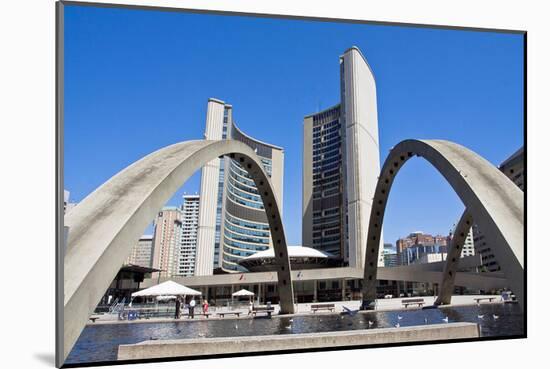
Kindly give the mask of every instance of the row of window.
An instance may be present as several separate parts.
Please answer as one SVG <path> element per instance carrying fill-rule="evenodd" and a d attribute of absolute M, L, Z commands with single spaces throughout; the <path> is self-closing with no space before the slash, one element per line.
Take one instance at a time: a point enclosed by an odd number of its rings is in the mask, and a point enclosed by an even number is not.
<path fill-rule="evenodd" d="M 269 238 L 261 238 L 250 236 L 246 236 L 238 234 L 231 230 L 226 228 L 224 234 L 225 232 L 225 236 L 237 241 L 241 241 L 250 243 L 263 244 L 269 244 Z"/>
<path fill-rule="evenodd" d="M 314 192 L 312 197 L 314 198 L 312 199 L 317 199 L 326 198 L 331 196 L 336 195 L 340 193 L 340 191 L 339 186 L 338 188 L 334 188 L 322 191 L 323 192 L 318 191 Z"/>
<path fill-rule="evenodd" d="M 263 204 L 259 204 L 255 202 L 253 202 L 247 201 L 236 196 L 231 193 L 228 193 L 228 199 L 229 199 L 235 203 L 241 205 L 247 206 L 249 207 L 263 210 L 264 209 Z"/>
<path fill-rule="evenodd" d="M 313 162 L 313 167 L 316 168 L 324 165 L 333 163 L 341 160 L 341 159 L 340 155 L 332 155 L 332 156 L 321 159 Z"/>
<path fill-rule="evenodd" d="M 339 158 L 334 158 L 337 160 L 331 160 L 334 162 L 330 163 L 325 163 L 321 166 L 314 167 L 313 170 L 314 175 L 316 174 L 320 174 L 323 172 L 331 170 L 336 168 L 340 168 L 341 166 L 341 162 L 340 164 Z"/>
<path fill-rule="evenodd" d="M 264 223 L 258 223 L 252 222 L 238 218 L 229 214 L 230 213 L 226 213 L 226 220 L 227 220 L 233 224 L 241 227 L 245 227 L 255 229 L 267 231 L 269 232 L 269 225 Z"/>
<path fill-rule="evenodd" d="M 252 180 L 250 176 L 246 175 L 246 176 L 237 168 L 233 166 L 231 166 L 230 174 L 230 178 L 234 178 L 237 181 L 246 185 L 250 187 L 256 188 L 255 182 Z"/>
<path fill-rule="evenodd" d="M 335 178 L 335 180 L 322 183 L 322 185 L 317 185 L 319 186 L 314 187 L 313 191 L 314 193 L 319 192 L 319 193 L 324 190 L 327 190 L 333 188 L 339 188 L 340 186 L 340 178 Z"/>
<path fill-rule="evenodd" d="M 252 250 L 256 252 L 257 251 L 265 250 L 268 246 L 267 245 L 251 244 L 244 243 L 230 239 L 231 238 L 224 237 L 224 243 L 229 246 L 238 248 L 243 249 Z"/>
<path fill-rule="evenodd" d="M 313 243 L 316 244 L 328 244 L 332 242 L 333 241 L 340 241 L 341 237 L 338 235 L 339 236 L 327 237 L 323 238 L 319 238 L 313 239 Z"/>
<path fill-rule="evenodd" d="M 327 160 L 331 158 L 336 157 L 341 160 L 341 152 L 339 147 L 332 150 L 333 151 L 328 151 L 313 157 L 313 165 L 314 165 L 318 164 L 324 160 Z"/>
<path fill-rule="evenodd" d="M 340 222 L 340 216 L 338 215 L 334 215 L 336 216 L 324 217 L 319 216 L 313 218 L 313 224 L 321 224 L 323 227 L 326 223 L 328 228 L 329 224 L 331 224 L 335 222 Z"/>
<path fill-rule="evenodd" d="M 315 156 L 323 153 L 326 152 L 338 149 L 341 147 L 341 141 L 339 140 L 331 146 L 329 145 L 326 146 L 328 147 L 321 148 L 315 149 L 317 148 L 313 148 L 313 156 Z"/>
<path fill-rule="evenodd" d="M 338 121 L 334 121 L 331 125 L 318 126 L 314 128 L 313 138 L 315 138 L 332 133 L 338 131 L 339 133 L 340 129 L 340 125 L 335 123 L 338 123 Z M 323 129 L 320 128 L 325 128 Z"/>
<path fill-rule="evenodd" d="M 314 123 L 313 132 L 315 133 L 319 132 L 323 129 L 327 129 L 328 128 L 339 124 L 339 115 L 337 109 L 333 109 L 328 111 L 324 112 L 313 117 Z M 327 122 L 321 122 L 328 120 L 331 119 L 331 121 Z"/>
<path fill-rule="evenodd" d="M 228 255 L 229 257 L 234 256 L 239 256 L 237 257 L 243 258 L 251 255 L 255 252 L 245 251 L 240 251 L 240 250 L 227 247 L 224 245 L 223 249 L 224 255 Z"/>
<path fill-rule="evenodd" d="M 324 216 L 322 217 L 339 214 L 340 212 L 340 208 L 338 207 L 334 207 L 336 208 L 325 209 L 321 211 L 317 211 L 313 212 L 313 217 L 319 217 Z"/>
<path fill-rule="evenodd" d="M 225 228 L 228 229 L 233 232 L 236 233 L 243 235 L 248 235 L 260 237 L 269 238 L 271 232 L 267 231 L 257 231 L 245 228 L 238 227 L 226 221 L 225 224 Z"/>
<path fill-rule="evenodd" d="M 245 192 L 249 193 L 253 195 L 259 196 L 259 194 L 256 188 L 255 187 L 251 187 L 247 185 L 243 184 L 237 180 L 232 176 L 229 176 L 229 183 L 235 187 Z"/>
<path fill-rule="evenodd" d="M 325 142 L 331 141 L 331 139 L 333 143 L 335 138 L 338 138 L 336 139 L 340 140 L 340 132 L 333 132 L 333 133 L 323 136 L 315 138 L 312 141 L 313 145 L 317 145 L 322 143 Z"/>
<path fill-rule="evenodd" d="M 228 197 L 232 200 L 240 204 L 258 209 L 264 209 L 263 203 L 260 196 L 256 196 L 248 194 L 237 189 L 231 186 L 228 186 Z"/>
<path fill-rule="evenodd" d="M 321 143 L 313 144 L 313 150 L 317 150 L 323 148 L 331 147 L 336 144 L 341 144 L 341 140 L 339 136 L 336 138 L 334 138 Z"/>
<path fill-rule="evenodd" d="M 321 184 L 319 183 L 315 183 L 318 182 L 321 180 L 327 180 L 328 178 L 332 179 L 334 179 L 330 177 L 339 176 L 340 174 L 340 168 L 335 169 L 325 172 L 321 173 L 322 174 L 317 174 L 313 175 L 314 183 L 314 185 Z"/>

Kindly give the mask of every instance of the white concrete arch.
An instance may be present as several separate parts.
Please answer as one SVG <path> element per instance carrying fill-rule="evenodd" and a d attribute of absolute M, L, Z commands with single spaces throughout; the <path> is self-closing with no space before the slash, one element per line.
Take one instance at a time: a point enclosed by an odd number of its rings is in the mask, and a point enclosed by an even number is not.
<path fill-rule="evenodd" d="M 434 304 L 435 305 L 443 305 L 450 304 L 454 288 L 454 284 L 461 254 L 466 239 L 473 222 L 472 217 L 466 210 L 462 215 L 456 227 L 450 244 L 447 249 L 447 257 L 443 274 L 442 280 L 440 283 L 438 296 Z"/>
<path fill-rule="evenodd" d="M 178 143 L 161 149 L 148 155 L 132 164 L 114 176 L 89 195 L 65 217 L 65 225 L 68 229 L 67 250 L 64 260 L 64 275 L 63 360 L 68 355 L 97 304 L 144 230 L 161 208 L 192 174 L 214 158 L 227 155 L 237 160 L 247 169 L 254 180 L 265 206 L 274 246 L 275 256 L 278 262 L 278 285 L 281 313 L 294 313 L 292 284 L 287 246 L 278 200 L 274 195 L 269 177 L 264 172 L 260 161 L 252 149 L 243 143 L 231 140 L 211 141 L 201 140 Z"/>
<path fill-rule="evenodd" d="M 514 291 L 522 308 L 524 295 L 524 215 L 523 192 L 491 163 L 470 150 L 458 144 L 442 140 L 404 140 L 393 148 L 385 162 L 378 181 L 371 211 L 366 249 L 363 288 L 363 302 L 362 307 L 366 309 L 373 308 L 376 297 L 377 262 L 379 243 L 385 210 L 389 193 L 396 175 L 405 162 L 415 155 L 425 158 L 429 162 L 441 173 L 463 202 L 469 215 L 463 218 L 465 223 L 470 214 L 489 242 L 497 247 L 493 250 L 509 283 L 509 287 Z M 446 277 L 454 276 L 454 271 L 448 269 Z M 461 249 L 457 238 L 453 244 Z"/>

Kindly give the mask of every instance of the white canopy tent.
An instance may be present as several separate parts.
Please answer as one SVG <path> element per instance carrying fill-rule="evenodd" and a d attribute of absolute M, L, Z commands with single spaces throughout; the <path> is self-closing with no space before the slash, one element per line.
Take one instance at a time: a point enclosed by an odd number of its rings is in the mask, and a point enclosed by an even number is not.
<path fill-rule="evenodd" d="M 173 300 L 177 299 L 177 296 L 172 295 L 168 295 L 166 296 L 156 296 L 156 300 L 159 301 L 164 301 Z"/>
<path fill-rule="evenodd" d="M 256 295 L 252 292 L 245 289 L 242 289 L 232 294 L 233 297 L 248 296 L 252 296 Z"/>
<path fill-rule="evenodd" d="M 132 293 L 132 297 L 164 296 L 188 296 L 186 295 L 199 296 L 203 294 L 201 292 L 187 287 L 177 283 L 173 281 L 167 281 L 160 284 Z"/>

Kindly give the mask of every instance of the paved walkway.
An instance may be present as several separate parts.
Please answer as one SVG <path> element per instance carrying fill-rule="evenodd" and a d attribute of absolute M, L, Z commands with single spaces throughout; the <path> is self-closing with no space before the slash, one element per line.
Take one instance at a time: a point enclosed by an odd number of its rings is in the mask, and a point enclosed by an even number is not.
<path fill-rule="evenodd" d="M 247 307 L 231 309 L 227 307 L 210 308 L 210 318 L 196 315 L 194 319 L 190 319 L 186 317 L 182 317 L 179 321 L 191 322 L 195 321 L 227 319 L 247 319 L 252 318 L 247 315 Z M 92 315 L 98 318 L 95 323 L 90 323 L 87 325 L 110 324 L 127 324 L 161 322 L 174 322 L 174 318 L 156 318 L 132 320 L 118 320 L 116 315 Z M 453 295 L 451 302 L 451 306 L 476 305 L 475 298 L 494 298 L 493 303 L 502 303 L 502 298 L 498 295 Z M 390 299 L 378 299 L 376 303 L 376 310 L 382 311 L 401 310 L 405 309 L 402 304 L 402 300 L 407 298 L 394 298 Z M 328 311 L 319 311 L 314 314 L 332 314 L 342 312 L 344 306 L 352 310 L 359 309 L 361 301 L 357 300 L 351 301 L 339 301 L 327 302 L 335 305 L 335 309 L 332 313 Z M 311 311 L 311 306 L 319 303 L 298 303 L 296 307 L 295 315 L 313 314 Z M 218 317 L 215 313 L 222 312 L 241 311 L 240 317 L 232 316 L 227 316 L 223 318 Z M 433 305 L 436 297 L 432 296 L 413 297 L 424 299 L 424 306 L 428 306 Z M 273 305 L 275 311 L 273 316 L 276 317 L 279 311 L 279 305 Z M 483 304 L 490 303 L 486 300 L 481 302 Z M 418 307 L 412 306 L 407 309 L 414 309 Z M 263 316 L 262 313 L 257 316 Z"/>

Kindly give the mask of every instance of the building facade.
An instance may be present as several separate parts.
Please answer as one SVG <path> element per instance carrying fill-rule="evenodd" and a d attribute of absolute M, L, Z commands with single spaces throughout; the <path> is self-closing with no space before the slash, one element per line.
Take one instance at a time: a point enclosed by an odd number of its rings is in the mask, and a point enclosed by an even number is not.
<path fill-rule="evenodd" d="M 396 242 L 396 249 L 398 257 L 398 264 L 403 265 L 440 261 L 445 259 L 447 252 L 447 247 L 450 241 L 450 236 L 435 235 L 426 234 L 421 231 L 415 231 L 407 236 L 399 239 Z M 428 256 L 430 255 L 437 255 L 435 256 Z"/>
<path fill-rule="evenodd" d="M 384 267 L 394 267 L 398 265 L 399 265 L 397 251 L 396 253 L 396 249 L 393 244 L 389 243 L 384 243 L 383 253 L 384 263 Z"/>
<path fill-rule="evenodd" d="M 182 212 L 180 208 L 176 207 L 164 207 L 157 215 L 154 222 L 153 250 L 152 267 L 161 271 L 154 274 L 153 278 L 159 277 L 170 277 L 175 274 L 177 263 L 177 256 L 176 252 L 178 248 L 181 239 L 182 221 Z"/>
<path fill-rule="evenodd" d="M 525 179 L 526 173 L 524 152 L 524 148 L 522 147 L 500 164 L 499 169 L 519 187 L 523 191 L 525 191 Z M 481 256 L 482 264 L 482 271 L 491 272 L 500 271 L 500 266 L 492 250 L 492 246 L 487 241 L 483 233 L 474 222 L 473 231 L 474 247 Z"/>
<path fill-rule="evenodd" d="M 314 114 L 305 117 L 303 123 L 303 198 L 302 211 L 303 215 L 302 236 L 302 244 L 342 258 L 345 265 L 362 268 L 364 264 L 364 257 L 371 206 L 380 169 L 376 89 L 374 76 L 366 60 L 358 48 L 352 46 L 340 58 L 340 104 Z M 381 240 L 378 265 L 384 266 L 383 249 L 383 239 Z"/>
<path fill-rule="evenodd" d="M 193 276 L 195 271 L 195 267 L 197 244 L 197 236 L 199 213 L 200 195 L 184 195 L 183 199 L 181 225 L 180 240 L 177 251 L 176 249 L 177 261 L 175 274 L 179 276 Z"/>
<path fill-rule="evenodd" d="M 238 261 L 257 252 L 273 247 L 266 215 L 262 200 L 252 179 L 244 168 L 235 160 L 226 157 L 215 159 L 202 168 L 200 191 L 201 200 L 199 213 L 195 275 L 212 275 L 215 269 L 225 272 L 242 272 L 247 270 L 239 265 Z M 274 192 L 282 211 L 283 189 L 283 172 L 284 152 L 282 148 L 255 139 L 242 132 L 233 121 L 232 106 L 218 99 L 208 99 L 205 139 L 211 140 L 232 139 L 240 141 L 251 147 L 259 156 L 265 171 L 271 179 Z"/>
<path fill-rule="evenodd" d="M 470 256 L 476 255 L 475 254 L 474 239 L 473 232 L 473 228 L 470 228 L 465 240 L 462 250 L 461 255 L 461 257 Z"/>
<path fill-rule="evenodd" d="M 153 235 L 143 235 L 138 241 L 136 245 L 132 249 L 131 253 L 126 262 L 126 264 L 142 266 L 143 267 L 151 267 L 152 265 Z"/>

